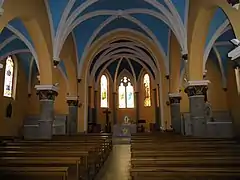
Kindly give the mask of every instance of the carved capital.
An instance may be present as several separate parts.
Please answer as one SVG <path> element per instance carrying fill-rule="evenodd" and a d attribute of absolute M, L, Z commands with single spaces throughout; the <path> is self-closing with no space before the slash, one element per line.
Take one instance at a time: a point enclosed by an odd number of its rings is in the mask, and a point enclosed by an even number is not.
<path fill-rule="evenodd" d="M 187 86 L 184 91 L 184 92 L 188 94 L 189 97 L 194 96 L 200 95 L 204 95 L 205 96 L 208 89 L 208 84 L 211 82 L 208 80 L 201 80 L 199 81 L 188 81 Z"/>
<path fill-rule="evenodd" d="M 169 94 L 169 98 L 170 104 L 179 104 L 182 98 L 181 98 L 180 94 L 176 93 L 177 94 Z"/>
<path fill-rule="evenodd" d="M 78 100 L 67 100 L 68 106 L 78 106 Z"/>
<path fill-rule="evenodd" d="M 50 85 L 36 85 L 35 87 L 37 90 L 37 95 L 39 96 L 39 100 L 55 100 L 55 98 L 58 94 L 58 88 L 56 86 Z"/>
<path fill-rule="evenodd" d="M 185 89 L 185 93 L 187 93 L 189 97 L 194 96 L 201 95 L 205 95 L 208 89 L 208 86 L 206 85 L 197 85 L 193 86 L 189 86 Z"/>
<path fill-rule="evenodd" d="M 58 94 L 56 91 L 52 90 L 37 90 L 37 95 L 39 96 L 39 100 L 53 100 L 54 102 L 55 98 Z"/>

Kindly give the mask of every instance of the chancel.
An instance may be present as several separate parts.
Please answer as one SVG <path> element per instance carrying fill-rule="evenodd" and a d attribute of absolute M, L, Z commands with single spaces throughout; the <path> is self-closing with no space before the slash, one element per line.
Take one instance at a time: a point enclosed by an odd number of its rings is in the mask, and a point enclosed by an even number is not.
<path fill-rule="evenodd" d="M 49 180 L 109 180 L 194 179 L 240 179 L 240 152 L 239 148 L 240 130 L 240 9 L 240 0 L 0 0 L 0 158 L 0 179 Z"/>

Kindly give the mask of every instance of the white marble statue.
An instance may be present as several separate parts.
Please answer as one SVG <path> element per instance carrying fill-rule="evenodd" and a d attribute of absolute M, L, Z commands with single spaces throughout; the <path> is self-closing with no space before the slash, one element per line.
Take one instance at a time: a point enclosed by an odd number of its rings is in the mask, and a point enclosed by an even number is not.
<path fill-rule="evenodd" d="M 124 124 L 129 124 L 130 122 L 130 120 L 128 116 L 125 116 L 124 119 Z"/>

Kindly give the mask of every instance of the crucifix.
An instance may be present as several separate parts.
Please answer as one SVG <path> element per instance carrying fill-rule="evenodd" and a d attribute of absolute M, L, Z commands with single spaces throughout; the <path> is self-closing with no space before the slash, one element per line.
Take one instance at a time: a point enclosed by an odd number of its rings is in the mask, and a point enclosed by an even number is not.
<path fill-rule="evenodd" d="M 102 112 L 106 115 L 106 119 L 105 130 L 108 134 L 109 133 L 111 132 L 111 126 L 109 120 L 109 114 L 111 114 L 111 110 L 110 112 L 108 108 L 105 108 L 107 109 Z"/>

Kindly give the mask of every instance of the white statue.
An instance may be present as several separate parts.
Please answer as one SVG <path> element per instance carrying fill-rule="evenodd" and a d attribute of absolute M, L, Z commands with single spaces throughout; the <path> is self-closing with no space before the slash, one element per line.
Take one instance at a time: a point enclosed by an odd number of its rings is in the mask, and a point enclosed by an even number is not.
<path fill-rule="evenodd" d="M 125 116 L 124 119 L 124 124 L 129 124 L 129 122 L 130 120 L 128 116 Z"/>

